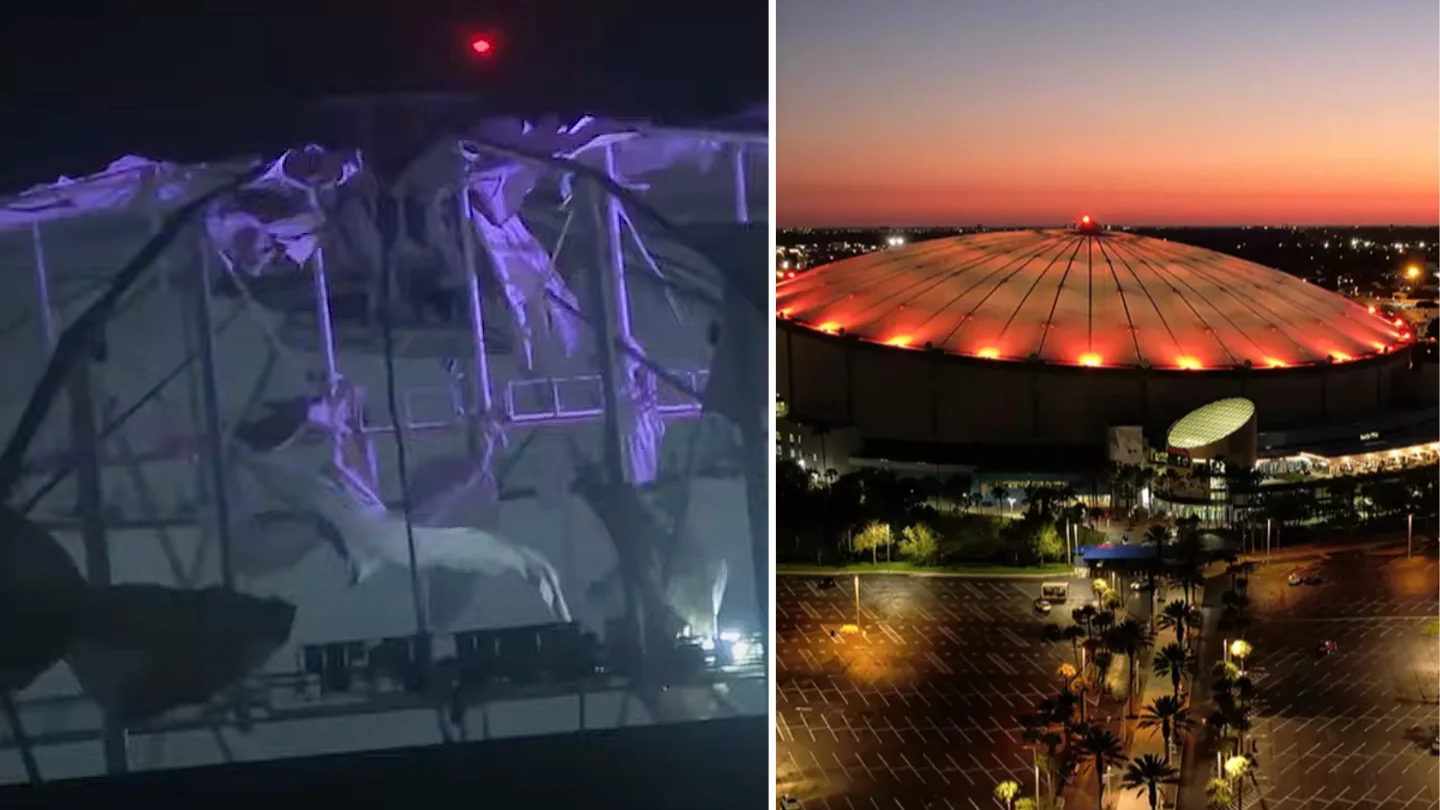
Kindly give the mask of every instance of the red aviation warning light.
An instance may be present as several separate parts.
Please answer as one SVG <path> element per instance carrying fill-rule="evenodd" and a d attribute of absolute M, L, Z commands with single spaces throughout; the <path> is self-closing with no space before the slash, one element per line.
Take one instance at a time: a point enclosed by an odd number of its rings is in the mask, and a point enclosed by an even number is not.
<path fill-rule="evenodd" d="M 1088 215 L 1082 215 L 1081 220 L 1081 225 L 1089 226 L 1092 222 L 1092 218 Z"/>
<path fill-rule="evenodd" d="M 481 57 L 487 57 L 491 55 L 495 48 L 495 43 L 491 37 L 484 35 L 479 35 L 471 38 L 469 42 L 469 49 L 472 54 Z"/>
<path fill-rule="evenodd" d="M 1088 214 L 1084 214 L 1079 219 L 1077 224 L 1079 230 L 1088 232 L 1097 230 L 1097 226 L 1092 216 Z"/>

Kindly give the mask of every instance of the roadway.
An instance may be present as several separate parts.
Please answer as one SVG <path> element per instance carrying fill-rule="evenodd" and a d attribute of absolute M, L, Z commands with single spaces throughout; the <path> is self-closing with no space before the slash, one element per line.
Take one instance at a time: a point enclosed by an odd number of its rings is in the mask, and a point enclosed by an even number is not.
<path fill-rule="evenodd" d="M 1433 558 L 1405 559 L 1403 549 L 1335 554 L 1323 560 L 1279 563 L 1261 567 L 1249 579 L 1254 622 L 1248 636 L 1255 651 L 1248 665 L 1263 701 L 1252 726 L 1258 749 L 1257 785 L 1247 787 L 1246 806 L 1262 797 L 1267 810 L 1428 810 L 1439 806 L 1437 758 L 1428 750 L 1437 732 L 1437 688 L 1440 684 L 1440 666 L 1435 639 L 1422 631 L 1437 616 L 1437 564 Z M 1296 571 L 1317 573 L 1324 580 L 1318 585 L 1289 586 L 1286 577 Z M 1321 641 L 1335 641 L 1338 651 L 1322 658 L 1317 651 Z"/>
<path fill-rule="evenodd" d="M 840 628 L 856 622 L 853 578 L 844 577 L 837 588 L 824 589 L 818 576 L 782 575 L 777 578 L 776 622 L 777 702 L 777 794 L 794 796 L 804 808 L 966 809 L 993 808 L 996 783 L 1011 778 L 1022 786 L 1022 796 L 1034 795 L 1036 777 L 1031 753 L 1023 743 L 1016 717 L 1058 691 L 1055 669 L 1071 656 L 1068 644 L 1048 645 L 1039 640 L 1044 622 L 1069 622 L 1069 609 L 1090 598 L 1086 585 L 1071 581 L 1070 604 L 1047 619 L 1036 614 L 1032 605 L 1042 589 L 1039 581 L 862 575 L 860 633 L 848 634 Z"/>

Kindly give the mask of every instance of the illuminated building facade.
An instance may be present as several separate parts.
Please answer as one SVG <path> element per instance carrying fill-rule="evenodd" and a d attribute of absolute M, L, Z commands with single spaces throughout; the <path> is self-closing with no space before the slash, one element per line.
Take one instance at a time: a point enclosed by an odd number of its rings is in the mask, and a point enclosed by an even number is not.
<path fill-rule="evenodd" d="M 1433 404 L 1436 393 L 1411 384 L 1413 333 L 1341 296 L 1269 268 L 1197 247 L 1092 227 L 999 232 L 928 241 L 836 262 L 782 282 L 777 289 L 777 387 L 793 417 L 854 426 L 866 444 L 878 441 L 1021 448 L 1094 447 L 1102 457 L 1108 427 L 1134 424 L 1155 438 L 1184 415 L 1216 400 L 1240 397 L 1254 404 L 1259 431 L 1285 430 L 1362 420 L 1398 409 Z"/>

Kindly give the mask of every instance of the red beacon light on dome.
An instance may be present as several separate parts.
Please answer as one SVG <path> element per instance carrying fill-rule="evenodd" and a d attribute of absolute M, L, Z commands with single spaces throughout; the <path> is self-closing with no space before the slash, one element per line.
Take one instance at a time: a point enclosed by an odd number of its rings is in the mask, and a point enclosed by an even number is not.
<path fill-rule="evenodd" d="M 1085 214 L 1078 219 L 1078 229 L 1084 231 L 1093 231 L 1097 229 L 1097 225 L 1091 215 Z"/>
<path fill-rule="evenodd" d="M 473 56 L 484 58 L 490 57 L 494 53 L 496 45 L 493 37 L 486 35 L 476 35 L 469 40 L 468 49 Z"/>

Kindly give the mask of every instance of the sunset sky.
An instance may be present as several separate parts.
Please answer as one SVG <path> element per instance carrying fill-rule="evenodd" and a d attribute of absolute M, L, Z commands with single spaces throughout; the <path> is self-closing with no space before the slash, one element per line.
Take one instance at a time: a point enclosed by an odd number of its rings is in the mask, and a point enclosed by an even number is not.
<path fill-rule="evenodd" d="M 1135 224 L 1435 224 L 1440 221 L 1440 18 L 1435 0 L 1213 0 L 1204 3 L 1145 0 L 777 0 L 777 218 L 779 226 L 1035 224 L 1064 223 L 1087 211 L 1103 222 Z"/>

